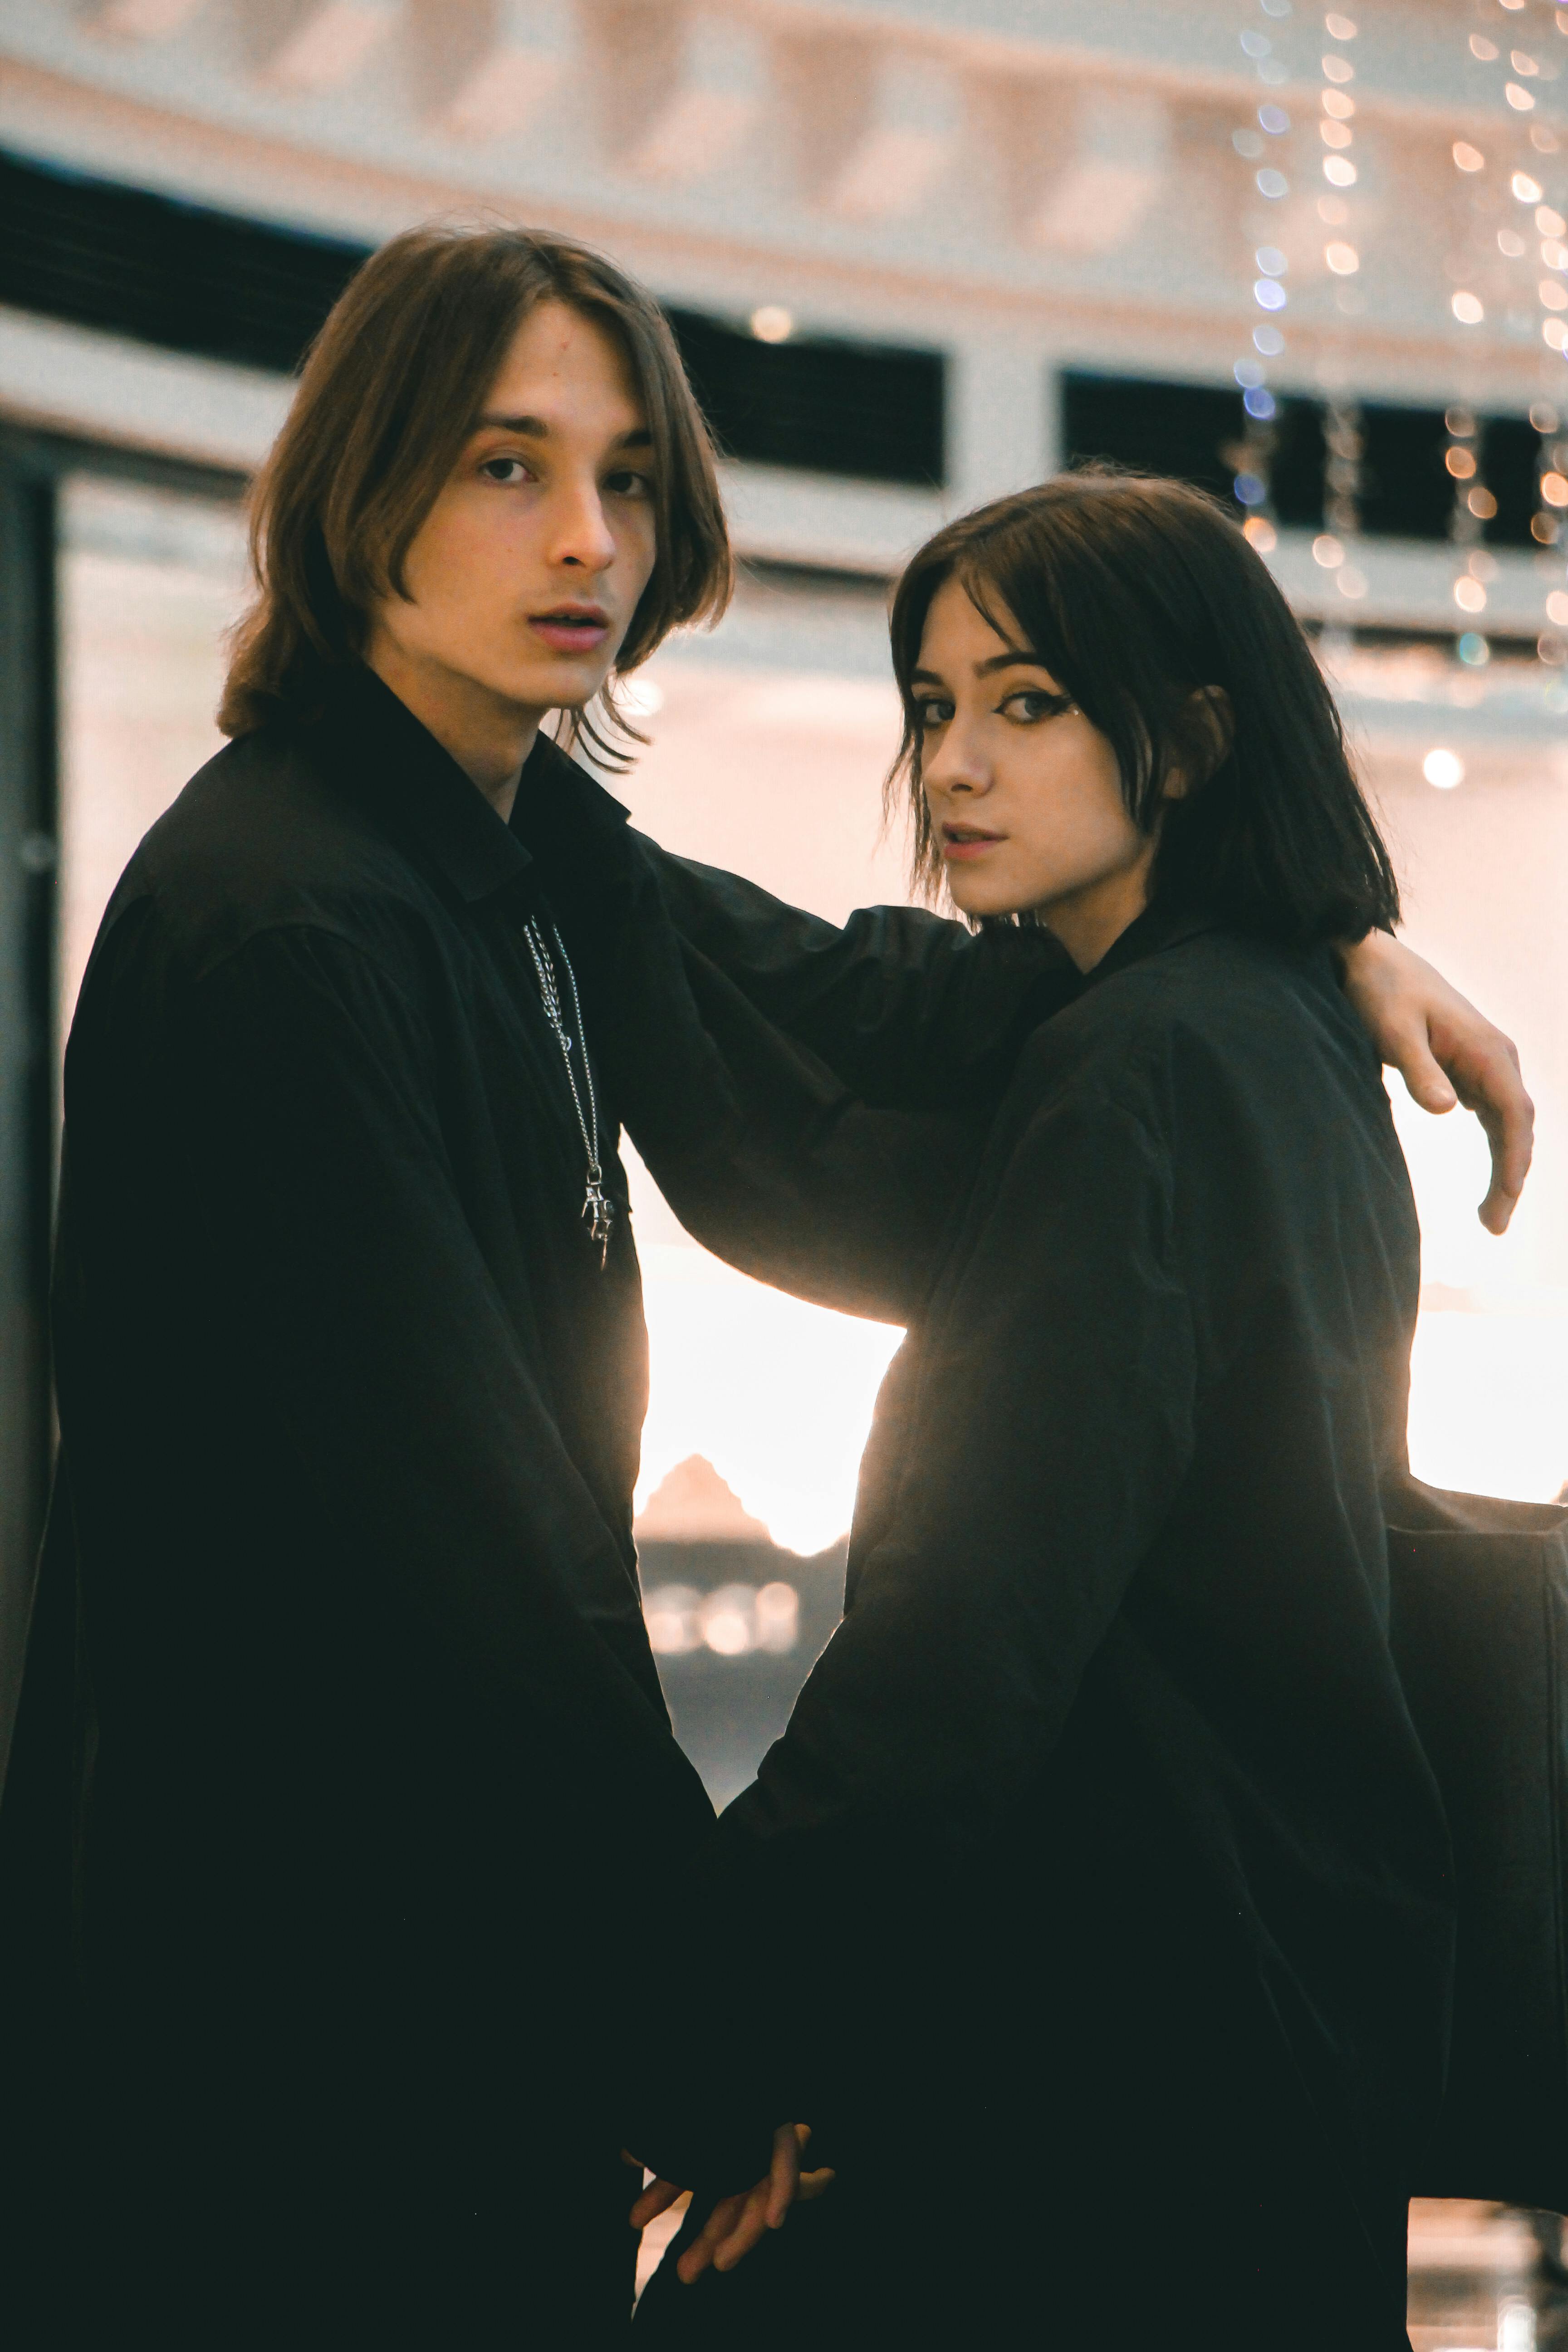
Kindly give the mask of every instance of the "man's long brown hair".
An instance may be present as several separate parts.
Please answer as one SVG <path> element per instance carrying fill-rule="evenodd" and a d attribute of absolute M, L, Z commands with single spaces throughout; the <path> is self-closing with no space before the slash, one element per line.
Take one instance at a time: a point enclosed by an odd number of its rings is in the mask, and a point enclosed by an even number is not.
<path fill-rule="evenodd" d="M 289 416 L 253 489 L 250 556 L 258 593 L 237 630 L 217 723 L 229 736 L 247 734 L 285 715 L 308 716 L 320 708 L 332 674 L 359 659 L 374 602 L 405 590 L 403 567 L 411 543 L 457 462 L 519 325 L 542 300 L 562 301 L 606 331 L 625 354 L 653 440 L 656 562 L 616 662 L 616 675 L 636 668 L 676 625 L 719 616 L 731 591 L 732 565 L 710 438 L 667 322 L 653 298 L 605 257 L 573 241 L 521 229 L 426 226 L 398 236 L 366 261 L 333 308 L 309 353 Z M 580 718 L 572 729 L 613 761 L 614 743 Z M 604 693 L 611 725 L 633 732 L 615 709 L 613 681 Z"/>

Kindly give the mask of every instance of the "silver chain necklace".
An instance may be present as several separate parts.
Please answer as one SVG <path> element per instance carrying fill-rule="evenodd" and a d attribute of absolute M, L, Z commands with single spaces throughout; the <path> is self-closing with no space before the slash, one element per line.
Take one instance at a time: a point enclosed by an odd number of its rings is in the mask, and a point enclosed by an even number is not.
<path fill-rule="evenodd" d="M 586 1159 L 586 1184 L 582 1215 L 588 1224 L 591 1240 L 600 1244 L 602 1268 L 606 1264 L 616 1205 L 605 1191 L 598 1150 L 598 1125 L 596 1102 L 574 971 L 556 926 L 551 925 L 551 934 L 570 990 L 575 1030 L 574 1034 L 565 1027 L 554 962 L 548 945 L 533 919 L 524 922 L 524 934 L 536 971 L 545 1015 L 561 1048 Z M 574 1043 L 580 1049 L 586 1101 L 586 1113 L 573 1064 Z"/>

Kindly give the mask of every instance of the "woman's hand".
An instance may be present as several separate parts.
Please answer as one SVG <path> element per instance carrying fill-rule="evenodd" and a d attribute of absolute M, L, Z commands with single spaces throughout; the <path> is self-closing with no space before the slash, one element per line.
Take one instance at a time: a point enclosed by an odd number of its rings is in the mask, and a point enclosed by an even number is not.
<path fill-rule="evenodd" d="M 681 2255 L 676 2268 L 682 2282 L 689 2286 L 710 2265 L 723 2273 L 734 2267 L 759 2241 L 765 2230 L 781 2228 L 793 2203 L 813 2201 L 826 2191 L 836 2177 L 831 2168 L 803 2173 L 799 2160 L 811 2137 L 810 2126 L 785 2124 L 775 2131 L 770 2172 L 750 2189 L 721 2200 L 714 2206 L 699 2235 Z M 685 2193 L 680 2187 L 660 2179 L 649 2183 L 631 2210 L 632 2227 L 642 2229 Z"/>
<path fill-rule="evenodd" d="M 1429 1112 L 1441 1115 L 1459 1103 L 1476 1113 L 1487 1135 L 1491 1153 L 1491 1183 L 1478 1213 L 1483 1224 L 1496 1235 L 1506 1231 L 1528 1174 L 1532 1153 L 1534 1109 L 1522 1083 L 1516 1047 L 1428 963 L 1385 933 L 1374 931 L 1355 946 L 1342 950 L 1345 992 L 1384 1061 L 1398 1069 L 1412 1097 Z"/>

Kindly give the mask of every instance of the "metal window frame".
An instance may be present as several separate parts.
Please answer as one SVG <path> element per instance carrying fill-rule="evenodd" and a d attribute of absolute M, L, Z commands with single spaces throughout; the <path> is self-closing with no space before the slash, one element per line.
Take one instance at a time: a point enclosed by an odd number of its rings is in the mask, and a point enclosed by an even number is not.
<path fill-rule="evenodd" d="M 58 589 L 61 483 L 84 472 L 237 503 L 247 487 L 245 476 L 151 452 L 71 437 L 0 420 L 0 1787 L 3 1783 L 22 1676 L 55 1441 L 48 1300 L 56 1174 L 58 1034 L 60 645 Z"/>

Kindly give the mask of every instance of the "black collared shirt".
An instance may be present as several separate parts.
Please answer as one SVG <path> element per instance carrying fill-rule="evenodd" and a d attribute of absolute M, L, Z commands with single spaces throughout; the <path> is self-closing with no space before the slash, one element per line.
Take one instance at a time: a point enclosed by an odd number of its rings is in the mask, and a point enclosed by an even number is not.
<path fill-rule="evenodd" d="M 1401 1471 L 1419 1265 L 1415 1211 L 1374 1052 L 1342 995 L 1327 951 L 1298 952 L 1154 907 L 1037 1027 L 984 1132 L 957 1133 L 973 1177 L 938 1233 L 935 1129 L 825 1081 L 762 1016 L 768 990 L 671 861 L 628 831 L 602 862 L 560 848 L 561 874 L 598 875 L 609 966 L 584 958 L 627 1130 L 699 1237 L 753 1272 L 866 1312 L 879 1291 L 911 1328 L 880 1395 L 857 1500 L 844 1622 L 810 1673 L 785 1732 L 723 1817 L 697 1881 L 694 1944 L 741 1992 L 711 2089 L 715 2112 L 735 2097 L 742 2048 L 783 2109 L 842 2131 L 825 2158 L 901 2187 L 900 2151 L 921 2137 L 961 2149 L 979 2181 L 1047 2179 L 1044 2148 L 1065 2168 L 1050 2195 L 1104 2204 L 1100 2149 L 1140 2116 L 1179 2117 L 1184 2172 L 1161 2178 L 1161 2199 L 1196 2198 L 1187 2228 L 1301 2174 L 1338 2217 L 1315 2231 L 1313 2258 L 1391 2343 L 1403 2332 L 1405 2207 L 1441 2088 L 1455 1931 L 1447 1825 L 1391 1655 L 1384 1488 Z M 651 2160 L 700 2166 L 700 2072 L 689 2052 L 649 2096 Z M 1036 2239 L 987 2250 L 1003 2305 L 1022 2308 Z M 799 1953 L 834 1956 L 818 2001 Z M 978 2297 L 970 2235 L 958 2233 L 965 2292 Z"/>
<path fill-rule="evenodd" d="M 523 926 L 552 919 L 532 839 L 567 828 L 590 866 L 626 835 L 625 811 L 548 741 L 533 751 L 509 827 L 395 696 L 356 670 L 322 719 L 237 740 L 198 774 L 140 846 L 107 908 L 67 1047 L 65 1164 L 54 1297 L 61 1456 L 5 1799 L 5 1935 L 22 2015 L 71 1981 L 89 2088 L 130 2131 L 154 2203 L 199 2147 L 213 2165 L 298 2168 L 309 2152 L 413 2184 L 460 2158 L 493 2184 L 520 2149 L 601 2146 L 612 2123 L 640 1888 L 707 1832 L 711 1808 L 670 1732 L 640 1612 L 631 1523 L 647 1357 L 613 1087 L 599 1071 L 600 1157 L 619 1211 L 605 1265 L 584 1224 L 584 1146 Z M 995 1100 L 1021 1034 L 1038 953 L 994 958 L 952 924 L 888 909 L 837 932 L 732 880 L 669 864 L 671 880 L 770 1007 L 868 1091 L 940 1108 Z M 564 868 L 551 886 L 574 956 L 594 947 Z"/>
<path fill-rule="evenodd" d="M 712 1818 L 699 1780 L 673 1740 L 641 1617 L 630 1517 L 647 1387 L 646 1339 L 613 1102 L 601 1099 L 601 1156 L 619 1210 L 605 1265 L 584 1225 L 584 1145 L 522 927 L 550 919 L 529 851 L 398 700 L 359 672 L 322 722 L 237 740 L 200 772 L 141 845 L 107 910 L 69 1039 L 55 1316 L 62 1460 L 38 1624 L 65 1622 L 75 1591 L 75 1970 L 86 1994 L 87 2034 L 110 2074 L 144 2048 L 172 2113 L 222 2078 L 221 2145 L 261 2147 L 277 2101 L 374 2138 L 455 2108 L 478 2140 L 565 2105 L 591 2121 L 606 1993 L 641 1870 L 687 1847 Z M 521 786 L 582 792 L 606 824 L 618 812 L 547 742 Z"/>

